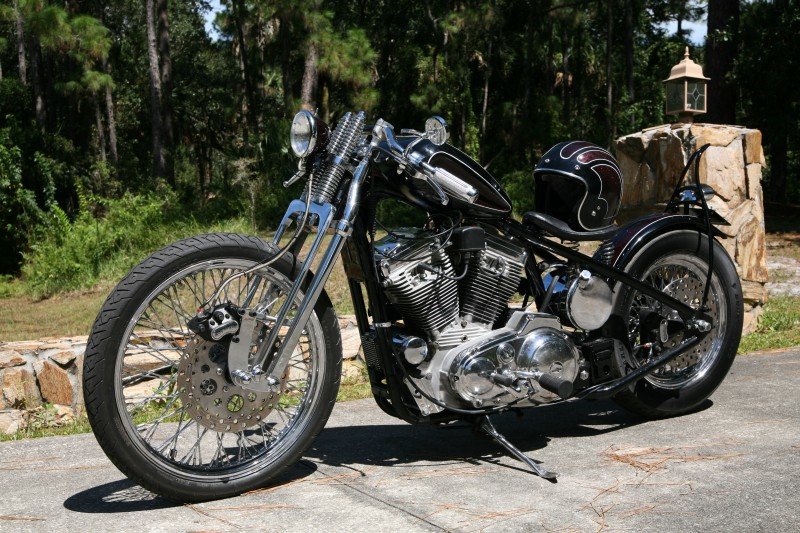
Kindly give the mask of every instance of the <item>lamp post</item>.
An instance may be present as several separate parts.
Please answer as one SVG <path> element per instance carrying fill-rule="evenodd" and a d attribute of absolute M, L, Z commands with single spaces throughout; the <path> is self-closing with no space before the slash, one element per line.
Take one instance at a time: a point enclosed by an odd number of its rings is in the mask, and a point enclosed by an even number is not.
<path fill-rule="evenodd" d="M 707 113 L 707 82 L 710 78 L 704 77 L 701 65 L 690 59 L 688 45 L 683 60 L 676 65 L 672 67 L 669 78 L 664 80 L 666 87 L 666 105 L 665 110 L 667 115 L 677 115 L 680 122 L 687 123 L 692 123 L 695 115 Z"/>

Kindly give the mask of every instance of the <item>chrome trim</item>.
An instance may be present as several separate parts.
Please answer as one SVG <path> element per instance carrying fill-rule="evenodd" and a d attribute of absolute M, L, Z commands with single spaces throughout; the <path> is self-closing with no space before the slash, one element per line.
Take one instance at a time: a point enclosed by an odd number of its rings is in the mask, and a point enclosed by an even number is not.
<path fill-rule="evenodd" d="M 315 305 L 352 229 L 352 224 L 357 214 L 362 184 L 366 177 L 374 146 L 355 169 L 341 220 L 334 221 L 335 209 L 331 204 L 311 204 L 311 214 L 316 216 L 316 220 L 312 220 L 311 224 L 317 224 L 317 235 L 303 263 L 285 302 L 277 314 L 275 323 L 266 342 L 261 345 L 253 358 L 252 366 L 248 366 L 237 353 L 237 361 L 231 361 L 232 375 L 236 383 L 246 388 L 257 391 L 270 390 L 280 382 L 279 376 L 284 372 L 293 351 L 314 309 Z M 331 227 L 335 229 L 317 271 L 305 292 L 305 297 L 296 311 L 294 318 L 287 323 L 287 316 L 293 305 L 294 299 L 319 251 L 323 238 Z M 292 218 L 297 212 L 297 205 L 303 203 L 296 199 L 290 206 L 275 237 L 276 243 Z M 273 357 L 268 357 L 284 325 L 288 328 Z M 250 382 L 245 382 L 238 370 L 243 370 L 251 378 Z M 240 331 L 239 335 L 247 337 L 248 332 Z"/>

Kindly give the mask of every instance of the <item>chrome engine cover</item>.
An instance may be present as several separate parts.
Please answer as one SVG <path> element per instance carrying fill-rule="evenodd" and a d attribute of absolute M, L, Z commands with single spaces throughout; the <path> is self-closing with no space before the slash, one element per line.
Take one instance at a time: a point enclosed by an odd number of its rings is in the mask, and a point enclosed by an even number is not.
<path fill-rule="evenodd" d="M 524 380 L 521 386 L 514 388 L 500 385 L 490 378 L 491 373 L 510 374 L 518 371 L 552 373 L 565 380 L 574 381 L 578 373 L 579 352 L 569 336 L 563 332 L 558 318 L 548 314 L 517 311 L 512 316 L 505 327 L 494 330 L 450 349 L 436 352 L 431 360 L 418 367 L 423 377 L 414 381 L 418 387 L 442 403 L 459 407 L 465 404 L 477 407 L 502 405 L 517 402 L 521 405 L 534 405 L 557 400 L 557 396 L 545 390 L 533 379 Z M 416 400 L 425 414 L 439 412 L 443 409 L 423 397 Z"/>
<path fill-rule="evenodd" d="M 538 404 L 555 400 L 557 396 L 543 389 L 534 378 L 515 379 L 515 387 L 500 385 L 489 377 L 492 373 L 537 372 L 556 375 L 565 380 L 574 381 L 578 372 L 579 354 L 570 337 L 562 331 L 559 319 L 554 315 L 516 311 L 502 328 L 492 330 L 499 317 L 507 310 L 509 300 L 518 289 L 527 255 L 525 249 L 508 240 L 490 234 L 486 234 L 486 249 L 469 255 L 466 275 L 459 281 L 455 281 L 455 271 L 464 268 L 464 258 L 456 253 L 451 258 L 433 233 L 414 228 L 399 228 L 375 243 L 375 256 L 386 296 L 403 317 L 403 326 L 394 325 L 395 353 L 417 369 L 409 387 L 413 393 L 417 388 L 426 394 L 413 394 L 423 416 L 444 410 L 424 396 L 429 395 L 439 403 L 456 407 L 510 404 Z M 427 340 L 428 349 L 409 354 L 405 344 L 418 341 L 417 335 Z M 441 270 L 433 273 L 430 266 Z"/>
<path fill-rule="evenodd" d="M 613 306 L 613 295 L 609 286 L 603 279 L 584 270 L 571 283 L 567 291 L 565 303 L 567 317 L 573 326 L 589 331 L 600 328 L 606 323 L 612 312 Z"/>

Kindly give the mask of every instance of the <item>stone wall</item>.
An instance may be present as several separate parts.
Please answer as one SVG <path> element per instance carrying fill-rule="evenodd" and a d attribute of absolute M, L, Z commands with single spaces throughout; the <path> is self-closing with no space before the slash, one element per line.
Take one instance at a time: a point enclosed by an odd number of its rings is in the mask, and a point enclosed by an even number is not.
<path fill-rule="evenodd" d="M 765 286 L 768 280 L 762 188 L 761 184 L 762 170 L 765 164 L 760 131 L 736 126 L 701 124 L 671 124 L 652 128 L 620 138 L 616 143 L 616 154 L 624 177 L 623 212 L 634 213 L 645 209 L 652 210 L 654 205 L 668 201 L 688 157 L 694 150 L 708 143 L 712 146 L 704 153 L 700 167 L 700 180 L 714 188 L 718 195 L 709 202 L 712 208 L 732 224 L 718 227 L 731 238 L 719 240 L 734 260 L 742 281 L 746 311 L 744 333 L 754 331 L 767 296 Z"/>
<path fill-rule="evenodd" d="M 20 430 L 33 421 L 47 425 L 59 425 L 67 423 L 84 413 L 83 398 L 80 379 L 87 340 L 86 335 L 63 338 L 47 338 L 34 341 L 10 342 L 0 342 L 0 433 L 12 434 Z M 360 339 L 354 317 L 344 316 L 339 319 L 342 335 L 344 359 L 342 374 L 343 380 L 358 380 L 362 378 L 363 356 L 359 357 L 360 351 Z"/>

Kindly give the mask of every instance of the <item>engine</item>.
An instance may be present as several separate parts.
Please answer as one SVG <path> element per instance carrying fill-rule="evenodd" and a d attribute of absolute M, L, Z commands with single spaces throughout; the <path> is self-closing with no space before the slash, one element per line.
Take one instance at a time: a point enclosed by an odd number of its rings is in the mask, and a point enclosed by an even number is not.
<path fill-rule="evenodd" d="M 479 228 L 458 229 L 444 243 L 435 233 L 414 228 L 400 228 L 375 243 L 375 255 L 386 296 L 403 320 L 394 324 L 393 334 L 395 351 L 417 370 L 412 388 L 418 388 L 441 403 L 456 406 L 500 405 L 519 402 L 545 403 L 567 396 L 578 373 L 579 352 L 568 335 L 562 331 L 560 319 L 553 315 L 515 311 L 509 317 L 509 300 L 517 292 L 527 257 L 526 250 L 507 239 L 486 233 Z M 438 412 L 443 409 L 420 394 L 414 395 L 423 414 Z"/>

